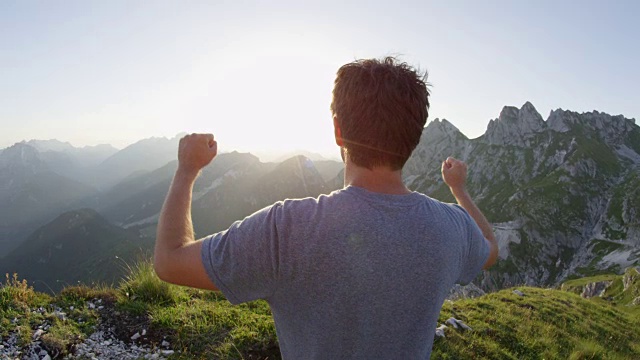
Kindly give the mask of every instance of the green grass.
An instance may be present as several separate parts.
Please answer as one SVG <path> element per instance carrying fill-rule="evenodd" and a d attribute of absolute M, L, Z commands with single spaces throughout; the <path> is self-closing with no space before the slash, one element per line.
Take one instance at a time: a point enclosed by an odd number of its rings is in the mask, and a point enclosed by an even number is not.
<path fill-rule="evenodd" d="M 102 286 L 93 287 L 83 286 L 68 287 L 53 297 L 35 292 L 23 281 L 11 276 L 0 289 L 0 308 L 2 336 L 18 332 L 21 344 L 27 344 L 38 324 L 47 318 L 53 326 L 42 338 L 44 346 L 64 354 L 69 352 L 73 344 L 85 338 L 96 328 L 101 314 L 87 306 L 87 301 L 98 299 L 122 316 L 124 321 L 142 323 L 158 343 L 165 336 L 176 352 L 171 359 L 202 359 L 213 358 L 236 359 L 280 359 L 275 327 L 268 304 L 262 300 L 233 307 L 220 293 L 184 288 L 164 283 L 157 278 L 149 261 L 144 261 L 130 268 L 131 273 L 118 287 Z M 605 275 L 594 278 L 578 279 L 566 282 L 561 290 L 519 287 L 527 296 L 519 297 L 509 289 L 472 299 L 445 302 L 439 318 L 440 325 L 451 315 L 464 321 L 474 329 L 468 333 L 447 328 L 445 339 L 436 339 L 432 359 L 623 359 L 640 358 L 640 315 L 631 303 L 640 289 L 640 274 L 632 268 L 626 274 L 629 287 L 624 291 L 623 275 Z M 587 283 L 602 280 L 613 281 L 605 293 L 606 299 L 582 299 L 578 294 Z M 64 321 L 59 320 L 53 313 L 59 307 L 68 315 Z M 46 309 L 42 313 L 25 310 L 39 307 Z"/>
<path fill-rule="evenodd" d="M 607 274 L 571 280 L 567 281 L 560 286 L 562 290 L 580 294 L 586 285 L 594 282 L 607 281 L 611 282 L 601 298 L 593 298 L 592 301 L 603 302 L 615 306 L 622 311 L 630 313 L 634 315 L 640 315 L 640 304 L 634 304 L 634 300 L 640 298 L 640 274 L 636 267 L 630 267 L 625 270 L 624 274 L 620 275 L 616 274 Z"/>
<path fill-rule="evenodd" d="M 120 296 L 117 305 L 119 309 L 137 315 L 143 314 L 149 317 L 151 329 L 155 332 L 171 334 L 174 350 L 180 350 L 185 358 L 206 358 L 214 355 L 219 358 L 240 359 L 255 356 L 259 358 L 279 356 L 275 328 L 268 305 L 262 301 L 236 306 L 232 306 L 220 293 L 189 289 L 165 283 L 156 276 L 150 261 L 142 261 L 132 268 L 131 273 L 122 283 L 119 288 Z"/>
<path fill-rule="evenodd" d="M 587 359 L 591 358 L 614 359 L 640 358 L 640 330 L 638 317 L 631 316 L 609 304 L 585 300 L 576 294 L 550 289 L 519 287 L 527 296 L 521 297 L 512 293 L 511 289 L 505 290 L 474 299 L 445 304 L 440 315 L 440 322 L 444 322 L 448 317 L 453 316 L 463 320 L 475 330 L 471 332 L 459 332 L 449 328 L 445 331 L 446 339 L 437 339 L 434 345 L 433 359 Z"/>

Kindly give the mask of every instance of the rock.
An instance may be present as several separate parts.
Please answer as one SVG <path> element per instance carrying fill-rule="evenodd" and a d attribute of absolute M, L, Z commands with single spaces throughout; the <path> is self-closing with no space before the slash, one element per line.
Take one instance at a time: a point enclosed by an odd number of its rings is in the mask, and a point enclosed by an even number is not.
<path fill-rule="evenodd" d="M 588 283 L 584 288 L 581 294 L 581 297 L 586 298 L 590 298 L 596 296 L 602 297 L 602 296 L 610 285 L 611 285 L 612 281 L 602 281 L 596 282 Z"/>
<path fill-rule="evenodd" d="M 517 295 L 523 297 L 521 296 L 525 296 L 525 294 L 519 290 L 515 289 L 514 291 L 513 289 L 513 293 Z"/>
<path fill-rule="evenodd" d="M 634 282 L 637 278 L 639 272 L 635 269 L 629 269 L 631 270 L 627 270 L 623 276 L 623 291 L 627 291 L 627 290 Z"/>
<path fill-rule="evenodd" d="M 167 356 L 170 355 L 174 354 L 174 351 L 172 350 L 161 350 L 161 352 L 162 354 Z"/>
<path fill-rule="evenodd" d="M 444 329 L 448 327 L 444 324 L 436 328 L 435 334 L 437 337 L 441 337 L 444 338 L 445 336 Z"/>
<path fill-rule="evenodd" d="M 141 335 L 144 336 L 145 336 L 147 332 L 146 329 L 143 329 Z"/>
<path fill-rule="evenodd" d="M 58 310 L 54 311 L 54 315 L 59 319 L 62 321 L 65 321 L 66 319 L 66 313 L 65 313 L 61 311 L 56 311 Z"/>
<path fill-rule="evenodd" d="M 445 321 L 446 324 L 450 324 L 454 329 L 471 331 L 473 329 L 470 327 L 462 321 L 454 318 L 455 317 L 451 317 Z"/>
<path fill-rule="evenodd" d="M 484 138 L 487 143 L 497 145 L 512 145 L 522 147 L 526 147 L 530 146 L 530 139 L 543 130 L 546 126 L 545 122 L 535 108 L 530 102 L 526 102 L 520 109 L 510 106 L 505 106 L 502 110 L 498 118 L 489 122 Z"/>
<path fill-rule="evenodd" d="M 161 344 L 161 346 L 165 347 L 169 347 L 170 345 L 170 343 L 165 340 L 163 340 Z"/>
<path fill-rule="evenodd" d="M 131 340 L 135 340 L 141 337 L 141 334 L 138 332 L 136 332 L 132 337 L 131 335 Z"/>
<path fill-rule="evenodd" d="M 40 360 L 51 360 L 51 357 L 47 354 Z"/>
<path fill-rule="evenodd" d="M 45 330 L 39 329 L 35 331 L 32 337 L 32 339 L 36 340 L 40 338 L 44 333 L 44 331 Z"/>
<path fill-rule="evenodd" d="M 89 302 L 88 305 L 89 309 L 95 309 L 95 304 L 94 304 L 91 302 Z"/>
<path fill-rule="evenodd" d="M 445 324 L 447 324 L 451 325 L 454 329 L 458 329 L 458 325 L 456 319 L 452 317 L 445 321 Z"/>
<path fill-rule="evenodd" d="M 475 298 L 486 294 L 485 292 L 473 283 L 463 286 L 458 284 L 454 284 L 450 290 L 447 296 L 447 300 L 453 300 Z"/>

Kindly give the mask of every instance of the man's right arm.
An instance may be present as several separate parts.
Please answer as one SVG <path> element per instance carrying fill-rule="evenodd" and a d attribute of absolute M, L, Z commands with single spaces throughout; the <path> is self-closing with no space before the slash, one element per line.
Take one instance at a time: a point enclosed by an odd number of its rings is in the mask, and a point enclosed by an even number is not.
<path fill-rule="evenodd" d="M 491 226 L 485 217 L 473 201 L 466 189 L 466 184 L 467 168 L 465 163 L 449 156 L 443 163 L 442 168 L 442 175 L 445 182 L 450 188 L 453 195 L 460 206 L 466 210 L 468 214 L 472 217 L 480 229 L 490 245 L 490 253 L 482 269 L 487 269 L 496 263 L 498 256 L 498 245 Z"/>

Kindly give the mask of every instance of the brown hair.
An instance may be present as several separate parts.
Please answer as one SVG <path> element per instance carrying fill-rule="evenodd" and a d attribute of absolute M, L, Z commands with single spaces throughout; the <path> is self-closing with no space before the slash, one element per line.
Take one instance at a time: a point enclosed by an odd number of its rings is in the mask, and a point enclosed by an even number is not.
<path fill-rule="evenodd" d="M 429 93 L 426 83 L 426 71 L 423 75 L 406 63 L 400 62 L 392 56 L 381 59 L 361 59 L 344 65 L 338 70 L 334 85 L 331 107 L 332 114 L 336 117 L 346 155 L 357 165 L 371 169 L 377 166 L 385 166 L 395 170 L 401 169 L 419 142 L 428 115 L 429 101 Z"/>

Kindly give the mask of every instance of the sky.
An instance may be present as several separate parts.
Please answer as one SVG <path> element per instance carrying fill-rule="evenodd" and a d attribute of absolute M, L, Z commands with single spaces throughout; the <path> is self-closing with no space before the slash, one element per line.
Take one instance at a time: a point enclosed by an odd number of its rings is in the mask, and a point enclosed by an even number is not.
<path fill-rule="evenodd" d="M 108 143 L 120 148 L 144 138 L 195 132 L 214 133 L 221 151 L 288 151 L 302 149 L 327 154 L 337 154 L 329 108 L 334 75 L 340 65 L 357 59 L 393 55 L 429 73 L 432 94 L 429 120 L 445 117 L 471 139 L 481 135 L 505 105 L 520 106 L 530 100 L 545 119 L 552 109 L 562 108 L 580 112 L 596 110 L 640 119 L 640 54 L 638 16 L 640 9 L 639 1 L 347 1 L 70 1 L 9 0 L 0 3 L 0 149 L 25 139 L 56 139 L 80 146 Z"/>

